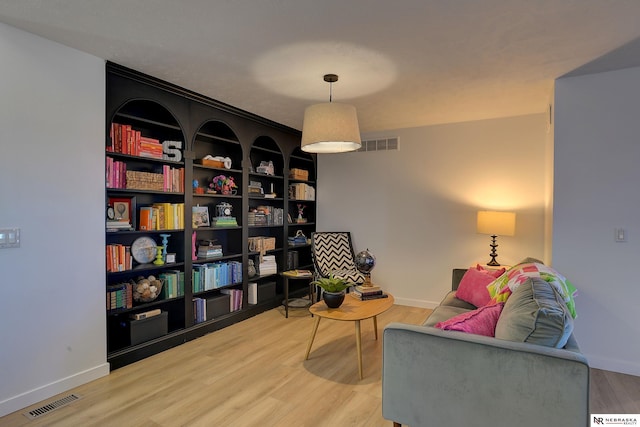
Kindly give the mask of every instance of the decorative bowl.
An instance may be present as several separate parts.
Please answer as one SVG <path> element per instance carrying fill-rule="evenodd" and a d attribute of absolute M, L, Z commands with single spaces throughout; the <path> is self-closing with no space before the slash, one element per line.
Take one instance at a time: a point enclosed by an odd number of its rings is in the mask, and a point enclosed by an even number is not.
<path fill-rule="evenodd" d="M 157 279 L 153 276 L 149 276 L 149 278 L 142 278 L 137 280 L 135 284 L 132 285 L 132 290 L 133 300 L 137 302 L 151 302 L 155 300 L 161 293 L 163 284 L 163 280 Z"/>

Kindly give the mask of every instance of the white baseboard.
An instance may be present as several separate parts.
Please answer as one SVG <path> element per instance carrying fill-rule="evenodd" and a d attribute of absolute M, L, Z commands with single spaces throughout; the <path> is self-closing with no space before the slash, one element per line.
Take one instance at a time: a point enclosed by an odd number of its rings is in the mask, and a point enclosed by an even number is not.
<path fill-rule="evenodd" d="M 594 368 L 609 371 L 625 374 L 636 376 L 640 376 L 640 364 L 631 362 L 605 358 L 587 354 L 584 354 L 591 368 Z"/>
<path fill-rule="evenodd" d="M 110 368 L 108 362 L 87 370 L 86 370 L 26 392 L 9 398 L 0 402 L 0 417 L 6 415 L 47 399 L 51 397 L 69 390 L 75 387 L 82 385 L 109 374 Z"/>

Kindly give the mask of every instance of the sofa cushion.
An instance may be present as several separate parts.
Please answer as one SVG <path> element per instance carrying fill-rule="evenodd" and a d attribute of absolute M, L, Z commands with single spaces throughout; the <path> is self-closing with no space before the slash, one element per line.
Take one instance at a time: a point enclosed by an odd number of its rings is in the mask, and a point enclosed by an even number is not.
<path fill-rule="evenodd" d="M 562 296 L 553 285 L 538 277 L 527 279 L 516 288 L 506 302 L 504 308 L 496 326 L 495 333 L 496 338 L 512 341 L 523 342 L 559 348 L 564 347 L 573 330 L 573 318 L 566 305 Z"/>
<path fill-rule="evenodd" d="M 498 303 L 496 304 L 483 306 L 475 310 L 470 311 L 458 315 L 445 321 L 439 322 L 434 327 L 446 330 L 452 330 L 492 337 L 494 336 L 497 322 L 504 305 L 504 303 Z"/>
<path fill-rule="evenodd" d="M 423 326 L 434 326 L 436 323 L 447 320 L 451 318 L 460 314 L 468 312 L 473 310 L 476 308 L 469 309 L 461 307 L 442 305 L 435 308 L 423 324 Z"/>
<path fill-rule="evenodd" d="M 503 275 L 495 280 L 487 286 L 492 302 L 505 302 L 510 296 L 519 286 L 530 278 L 540 278 L 551 284 L 561 294 L 563 299 L 573 318 L 576 317 L 574 298 L 576 291 L 575 287 L 563 276 L 558 272 L 552 268 L 537 262 L 531 262 L 527 263 L 522 263 L 512 267 Z"/>
<path fill-rule="evenodd" d="M 451 291 L 446 294 L 445 298 L 440 302 L 440 306 L 450 306 L 463 308 L 469 310 L 473 310 L 477 308 L 476 306 L 460 299 L 456 297 L 456 291 Z"/>
<path fill-rule="evenodd" d="M 506 271 L 504 269 L 491 271 L 483 269 L 478 265 L 477 267 L 468 269 L 461 280 L 456 293 L 456 297 L 461 300 L 465 301 L 477 307 L 481 307 L 488 304 L 491 299 L 487 286 Z"/>

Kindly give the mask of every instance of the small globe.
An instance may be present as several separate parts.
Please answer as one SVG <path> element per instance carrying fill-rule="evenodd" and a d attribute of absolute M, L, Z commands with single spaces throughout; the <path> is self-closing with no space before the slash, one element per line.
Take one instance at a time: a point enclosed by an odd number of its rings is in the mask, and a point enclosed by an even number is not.
<path fill-rule="evenodd" d="M 376 263 L 376 259 L 374 255 L 367 249 L 358 253 L 355 258 L 356 267 L 361 273 L 365 274 L 369 274 L 374 267 Z"/>

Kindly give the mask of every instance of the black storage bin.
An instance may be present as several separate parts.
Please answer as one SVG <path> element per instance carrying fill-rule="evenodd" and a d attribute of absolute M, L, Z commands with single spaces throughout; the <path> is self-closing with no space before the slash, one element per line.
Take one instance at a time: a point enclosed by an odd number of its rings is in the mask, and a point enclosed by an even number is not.
<path fill-rule="evenodd" d="M 226 294 L 221 294 L 216 296 L 206 299 L 206 319 L 209 320 L 214 319 L 223 315 L 230 313 L 230 295 Z"/>
<path fill-rule="evenodd" d="M 268 282 L 266 283 L 258 284 L 257 291 L 258 303 L 260 303 L 274 299 L 276 295 L 276 282 Z"/>
<path fill-rule="evenodd" d="M 137 320 L 130 320 L 130 333 L 131 345 L 136 345 L 167 334 L 168 332 L 168 312 L 162 312 L 161 314 L 143 319 Z"/>

